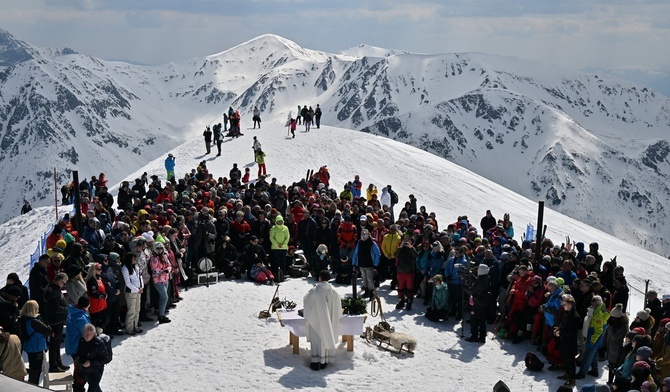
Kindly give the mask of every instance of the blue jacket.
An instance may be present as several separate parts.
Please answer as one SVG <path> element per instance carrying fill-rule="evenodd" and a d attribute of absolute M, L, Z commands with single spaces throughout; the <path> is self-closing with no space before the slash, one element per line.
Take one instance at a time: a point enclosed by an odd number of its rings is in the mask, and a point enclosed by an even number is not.
<path fill-rule="evenodd" d="M 81 309 L 72 304 L 68 305 L 68 313 L 66 325 L 66 336 L 65 347 L 67 355 L 73 355 L 77 353 L 79 340 L 83 335 L 83 327 L 87 324 L 91 323 L 90 317 L 88 313 L 85 309 Z"/>
<path fill-rule="evenodd" d="M 432 251 L 429 251 L 427 256 L 428 262 L 427 274 L 426 278 L 430 278 L 439 273 L 440 273 L 444 264 L 445 258 L 444 252 L 440 252 L 436 253 Z"/>
<path fill-rule="evenodd" d="M 555 315 L 561 307 L 561 299 L 563 292 L 559 286 L 554 293 L 547 299 L 547 303 L 545 305 L 544 312 L 545 324 L 550 327 L 554 326 Z"/>
<path fill-rule="evenodd" d="M 455 260 L 454 261 L 455 257 L 451 257 L 447 263 L 444 275 L 446 280 L 450 283 L 458 285 L 462 285 L 462 282 L 457 272 L 461 268 L 469 268 L 469 263 L 465 256 L 461 255 L 459 259 Z"/>
<path fill-rule="evenodd" d="M 574 281 L 577 277 L 576 273 L 572 271 L 567 272 L 567 273 L 562 270 L 556 274 L 557 279 L 559 277 L 563 278 L 565 287 L 566 286 L 571 286 Z"/>
<path fill-rule="evenodd" d="M 47 342 L 45 334 L 50 335 L 49 331 L 51 331 L 50 327 L 43 323 L 39 316 L 36 318 L 22 318 L 20 323 L 23 323 L 22 328 L 25 328 L 25 337 L 28 341 L 23 342 L 23 350 L 27 353 L 35 353 L 46 350 L 47 346 Z"/>
<path fill-rule="evenodd" d="M 165 161 L 165 167 L 167 171 L 174 171 L 175 164 L 175 158 L 173 157 L 167 157 Z"/>
<path fill-rule="evenodd" d="M 377 244 L 373 241 L 372 240 L 371 252 L 371 256 L 373 261 L 373 265 L 376 267 L 378 266 L 380 257 L 380 250 Z M 358 241 L 353 254 L 352 261 L 352 265 L 357 267 L 358 263 L 358 250 L 360 241 Z"/>

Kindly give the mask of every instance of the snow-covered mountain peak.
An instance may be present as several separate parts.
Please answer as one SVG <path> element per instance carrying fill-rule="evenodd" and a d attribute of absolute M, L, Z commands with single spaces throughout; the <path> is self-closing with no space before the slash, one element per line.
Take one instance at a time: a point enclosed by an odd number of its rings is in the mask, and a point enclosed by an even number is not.
<path fill-rule="evenodd" d="M 332 55 L 325 52 L 307 49 L 288 39 L 274 34 L 264 34 L 217 54 L 206 57 L 211 60 L 221 59 L 225 59 L 229 60 L 233 58 L 240 60 L 252 59 L 256 60 L 261 59 L 268 59 L 272 58 L 276 61 L 275 65 L 280 65 L 295 60 L 299 60 L 318 63 L 327 61 Z"/>
<path fill-rule="evenodd" d="M 38 48 L 19 39 L 6 30 L 0 28 L 0 67 L 9 67 L 23 62 L 42 57 L 52 59 L 64 55 L 77 53 L 69 48 Z"/>
<path fill-rule="evenodd" d="M 401 54 L 410 54 L 411 52 L 399 50 L 391 49 L 387 49 L 370 45 L 364 44 L 360 44 L 360 45 L 339 51 L 338 54 L 360 58 L 365 57 L 388 57 Z"/>

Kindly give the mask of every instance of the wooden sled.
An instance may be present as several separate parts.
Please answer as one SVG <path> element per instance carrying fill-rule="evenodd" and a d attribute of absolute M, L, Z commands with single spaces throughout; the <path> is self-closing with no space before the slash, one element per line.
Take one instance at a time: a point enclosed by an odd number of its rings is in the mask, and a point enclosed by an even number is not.
<path fill-rule="evenodd" d="M 416 347 L 416 340 L 412 337 L 406 334 L 394 332 L 394 330 L 386 322 L 382 322 L 373 327 L 366 327 L 365 334 L 365 338 L 367 342 L 372 344 L 376 341 L 378 347 L 395 354 L 400 354 L 404 355 L 404 353 L 413 354 Z"/>

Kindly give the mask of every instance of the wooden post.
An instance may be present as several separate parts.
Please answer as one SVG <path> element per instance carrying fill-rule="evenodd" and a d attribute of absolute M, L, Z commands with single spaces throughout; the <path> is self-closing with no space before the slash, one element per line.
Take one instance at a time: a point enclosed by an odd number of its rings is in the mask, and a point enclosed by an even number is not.
<path fill-rule="evenodd" d="M 352 301 L 355 301 L 357 298 L 357 275 L 356 268 L 352 265 L 352 291 Z M 350 315 L 351 313 L 351 306 L 350 308 Z"/>
<path fill-rule="evenodd" d="M 56 212 L 55 211 L 56 217 L 56 221 L 60 220 L 59 219 L 58 214 L 58 191 L 57 184 L 56 169 L 54 166 L 54 193 Z"/>
<path fill-rule="evenodd" d="M 535 260 L 539 263 L 542 257 L 541 250 L 541 245 L 543 238 L 542 239 L 543 233 L 543 221 L 544 201 L 539 201 L 538 206 L 538 219 L 536 228 L 535 253 Z"/>
<path fill-rule="evenodd" d="M 75 220 L 74 218 L 75 227 L 79 235 L 81 239 L 83 233 L 82 224 L 81 207 L 80 203 L 81 201 L 80 197 L 79 184 L 78 170 L 73 171 L 74 191 L 75 201 L 74 199 L 75 207 Z"/>

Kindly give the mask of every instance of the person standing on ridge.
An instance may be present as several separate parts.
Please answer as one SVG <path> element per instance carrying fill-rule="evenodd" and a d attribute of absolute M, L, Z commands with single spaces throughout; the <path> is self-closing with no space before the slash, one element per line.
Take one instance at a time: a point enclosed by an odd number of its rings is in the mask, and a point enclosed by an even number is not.
<path fill-rule="evenodd" d="M 298 126 L 299 125 L 303 124 L 301 122 L 302 109 L 301 105 L 298 105 L 296 118 Z"/>
<path fill-rule="evenodd" d="M 307 339 L 311 345 L 311 355 L 310 368 L 315 371 L 326 368 L 327 365 L 333 358 L 338 341 L 339 331 L 339 322 L 342 314 L 341 303 L 341 299 L 329 281 L 331 277 L 328 271 L 324 270 L 319 272 L 318 278 L 319 282 L 314 287 L 308 291 L 303 300 L 304 308 L 304 317 L 307 328 Z"/>
<path fill-rule="evenodd" d="M 258 127 L 260 130 L 261 121 L 260 114 L 260 110 L 256 107 L 258 106 L 254 106 L 253 113 L 253 124 L 254 124 L 253 128 L 255 129 L 256 127 L 256 123 L 258 123 Z"/>
<path fill-rule="evenodd" d="M 303 112 L 302 116 L 303 118 L 303 122 L 305 126 L 305 131 L 309 133 L 312 123 L 312 118 L 313 110 L 309 109 L 308 110 L 306 106 L 304 107 L 303 108 Z"/>
<path fill-rule="evenodd" d="M 211 150 L 212 134 L 212 132 L 209 126 L 206 126 L 206 128 L 203 134 L 206 146 L 206 154 L 210 154 Z"/>
<path fill-rule="evenodd" d="M 320 129 L 320 120 L 322 115 L 322 111 L 318 103 L 316 106 L 316 108 L 314 114 L 316 128 L 319 129 Z"/>
<path fill-rule="evenodd" d="M 33 210 L 30 204 L 27 200 L 24 200 L 24 204 L 21 210 L 21 213 L 22 215 L 27 213 Z"/>
<path fill-rule="evenodd" d="M 253 146 L 252 146 L 254 153 L 254 159 L 258 150 L 261 150 L 261 144 L 258 140 L 256 136 L 254 136 L 253 139 Z"/>
<path fill-rule="evenodd" d="M 297 127 L 297 123 L 296 119 L 292 118 L 291 117 L 289 125 L 290 127 L 290 131 L 292 135 L 292 138 L 295 138 L 295 132 Z"/>
<path fill-rule="evenodd" d="M 265 159 L 266 155 L 259 147 L 259 149 L 255 151 L 255 161 L 257 162 L 258 166 L 258 178 L 262 177 L 261 176 L 261 175 L 266 176 L 267 174 L 265 163 Z"/>
<path fill-rule="evenodd" d="M 165 161 L 165 168 L 167 172 L 167 180 L 170 181 L 174 181 L 175 179 L 175 174 L 174 169 L 176 164 L 176 160 L 172 153 L 169 153 L 168 156 Z"/>

